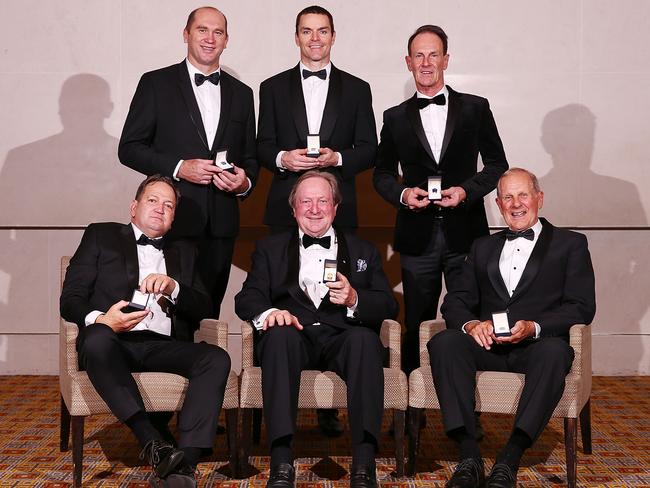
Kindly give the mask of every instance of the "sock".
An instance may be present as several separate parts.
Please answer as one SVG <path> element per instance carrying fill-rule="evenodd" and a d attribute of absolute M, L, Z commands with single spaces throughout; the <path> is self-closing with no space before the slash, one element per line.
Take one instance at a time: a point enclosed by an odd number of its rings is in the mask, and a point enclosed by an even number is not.
<path fill-rule="evenodd" d="M 291 445 L 292 435 L 287 435 L 273 441 L 271 447 L 271 457 L 270 464 L 272 469 L 283 463 L 292 464 L 293 460 L 292 458 Z"/>
<path fill-rule="evenodd" d="M 202 452 L 202 448 L 190 447 L 184 447 L 181 449 L 184 453 L 184 460 L 189 466 L 196 467 L 199 461 Z"/>
<path fill-rule="evenodd" d="M 375 467 L 375 455 L 377 448 L 377 443 L 374 437 L 367 432 L 364 432 L 364 437 L 361 443 L 356 444 L 353 446 L 352 461 L 352 468 L 363 466 L 367 466 L 371 468 Z"/>
<path fill-rule="evenodd" d="M 469 459 L 467 458 L 482 459 L 478 442 L 474 436 L 470 435 L 464 427 L 460 427 L 449 432 L 448 436 L 458 443 L 460 454 L 460 460 Z"/>
<path fill-rule="evenodd" d="M 525 450 L 532 445 L 532 440 L 522 429 L 515 428 L 512 433 L 506 445 L 496 458 L 496 462 L 506 464 L 516 473 L 518 469 L 521 458 Z"/>
<path fill-rule="evenodd" d="M 142 447 L 146 446 L 146 444 L 153 440 L 162 440 L 162 436 L 152 424 L 146 412 L 140 411 L 127 419 L 124 423 L 132 430 Z"/>

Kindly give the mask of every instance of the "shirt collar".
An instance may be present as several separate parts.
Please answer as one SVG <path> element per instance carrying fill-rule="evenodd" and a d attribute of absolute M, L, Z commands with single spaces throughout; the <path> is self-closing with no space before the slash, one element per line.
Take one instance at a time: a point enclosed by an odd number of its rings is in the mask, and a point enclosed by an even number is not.
<path fill-rule="evenodd" d="M 332 65 L 330 61 L 324 68 L 319 68 L 321 69 L 325 69 L 326 73 L 326 79 L 320 81 L 325 81 L 329 80 Z M 311 69 L 306 66 L 301 62 L 299 64 L 300 68 L 301 78 L 304 81 L 308 81 L 304 79 L 302 77 L 302 70 L 305 70 L 312 71 Z M 319 80 L 320 80 L 320 78 L 314 77 L 310 77 L 309 79 L 315 78 Z"/>
<path fill-rule="evenodd" d="M 439 94 L 444 94 L 447 101 L 449 97 L 449 93 L 446 85 L 444 85 L 442 89 L 437 92 L 432 96 L 425 95 L 418 91 L 416 91 L 416 94 L 417 98 L 424 98 L 429 99 L 433 98 Z"/>
<path fill-rule="evenodd" d="M 136 242 L 140 237 L 142 235 L 144 235 L 144 232 L 139 229 L 135 224 L 136 223 L 131 222 L 131 225 L 134 232 Z M 160 239 L 163 237 L 162 236 L 155 238 L 150 238 L 154 240 Z"/>
<path fill-rule="evenodd" d="M 331 237 L 331 241 L 334 245 L 335 244 L 337 243 L 336 238 L 336 234 L 333 227 L 331 226 L 326 233 L 319 237 L 324 237 L 329 236 Z M 299 240 L 301 249 L 305 249 L 304 248 L 302 244 L 303 237 L 306 233 L 300 229 L 298 229 L 299 235 Z"/>
<path fill-rule="evenodd" d="M 203 75 L 203 73 L 190 62 L 188 58 L 185 59 L 190 79 L 194 84 L 194 75 L 198 73 Z M 215 70 L 211 72 L 206 75 L 207 76 L 211 75 L 212 73 L 219 72 L 220 74 L 220 67 Z"/>

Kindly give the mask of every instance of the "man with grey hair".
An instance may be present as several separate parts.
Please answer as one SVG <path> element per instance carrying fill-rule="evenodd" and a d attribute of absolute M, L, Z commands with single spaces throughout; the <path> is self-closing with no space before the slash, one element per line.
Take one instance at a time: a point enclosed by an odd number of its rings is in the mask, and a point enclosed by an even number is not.
<path fill-rule="evenodd" d="M 382 268 L 379 253 L 372 244 L 333 228 L 332 223 L 341 200 L 337 178 L 329 173 L 309 170 L 299 178 L 290 194 L 290 204 L 299 229 L 273 235 L 259 242 L 252 257 L 252 266 L 242 289 L 235 298 L 236 314 L 260 331 L 255 352 L 262 369 L 262 385 L 264 412 L 271 449 L 271 469 L 267 487 L 278 488 L 293 486 L 295 473 L 292 463 L 291 443 L 295 431 L 301 371 L 305 369 L 333 370 L 346 381 L 353 450 L 351 485 L 358 488 L 376 487 L 375 459 L 383 411 L 383 361 L 385 352 L 378 335 L 382 320 L 396 317 L 398 306 Z"/>

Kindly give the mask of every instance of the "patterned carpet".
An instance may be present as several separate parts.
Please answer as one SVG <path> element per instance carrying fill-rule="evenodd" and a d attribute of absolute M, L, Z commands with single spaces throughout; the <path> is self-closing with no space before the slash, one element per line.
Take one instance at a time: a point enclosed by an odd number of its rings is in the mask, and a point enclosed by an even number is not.
<path fill-rule="evenodd" d="M 71 487 L 71 453 L 59 453 L 59 407 L 58 378 L 50 376 L 0 376 L 0 487 Z M 595 377 L 592 398 L 593 455 L 582 455 L 579 442 L 578 482 L 581 487 L 650 487 L 650 377 Z M 84 486 L 148 488 L 149 469 L 138 460 L 138 447 L 128 430 L 109 416 L 95 416 L 87 419 L 84 452 Z M 383 488 L 424 487 L 443 486 L 453 467 L 457 452 L 454 446 L 442 433 L 439 413 L 431 411 L 427 413 L 427 427 L 422 436 L 422 454 L 418 463 L 419 471 L 414 478 L 397 478 L 392 475 L 394 468 L 394 444 L 388 434 L 391 419 L 385 418 L 378 463 L 378 477 Z M 349 485 L 348 475 L 350 445 L 345 436 L 332 440 L 320 436 L 312 410 L 300 413 L 301 430 L 296 440 L 298 488 L 344 487 Z M 536 445 L 527 452 L 518 476 L 519 486 L 534 487 L 562 486 L 565 482 L 565 468 L 562 421 L 553 419 Z M 253 449 L 251 460 L 255 474 L 244 480 L 229 479 L 224 435 L 217 437 L 215 455 L 200 465 L 200 487 L 264 487 L 268 473 L 265 439 Z M 481 446 L 489 467 L 499 447 L 505 442 L 512 418 L 506 416 L 482 415 L 482 421 L 487 435 Z"/>

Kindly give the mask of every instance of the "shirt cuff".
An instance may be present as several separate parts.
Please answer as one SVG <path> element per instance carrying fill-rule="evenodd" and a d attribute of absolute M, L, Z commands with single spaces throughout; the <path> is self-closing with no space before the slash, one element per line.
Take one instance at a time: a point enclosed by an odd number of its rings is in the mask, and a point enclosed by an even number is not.
<path fill-rule="evenodd" d="M 258 330 L 260 330 L 263 328 L 263 324 L 266 319 L 270 313 L 280 309 L 274 308 L 270 308 L 252 319 L 253 326 Z"/>
<path fill-rule="evenodd" d="M 404 206 L 408 206 L 404 201 L 404 195 L 405 191 L 409 188 L 404 188 L 400 194 L 400 204 Z"/>
<path fill-rule="evenodd" d="M 87 314 L 84 321 L 86 326 L 87 326 L 91 325 L 95 323 L 97 318 L 105 312 L 95 310 Z"/>
<path fill-rule="evenodd" d="M 177 164 L 172 174 L 173 179 L 177 181 L 181 181 L 180 180 L 177 175 L 184 160 L 180 160 Z"/>
<path fill-rule="evenodd" d="M 277 168 L 283 171 L 287 169 L 282 165 L 282 158 L 283 154 L 287 151 L 280 151 L 277 155 L 275 160 Z"/>
<path fill-rule="evenodd" d="M 347 307 L 347 317 L 350 318 L 354 318 L 355 316 L 356 311 L 358 307 L 358 303 L 359 297 L 357 292 L 356 297 L 355 304 L 351 307 Z"/>
<path fill-rule="evenodd" d="M 466 328 L 467 325 L 473 323 L 480 323 L 480 321 L 478 320 L 472 320 L 468 321 L 462 325 L 461 329 L 463 333 L 467 333 Z"/>
<path fill-rule="evenodd" d="M 336 165 L 338 167 L 343 165 L 343 163 L 342 154 L 340 152 L 336 152 L 336 154 L 338 157 L 338 161 Z"/>
<path fill-rule="evenodd" d="M 180 287 L 179 283 L 175 280 L 173 280 L 175 284 L 175 287 L 171 294 L 169 298 L 170 298 L 173 303 L 176 303 L 177 298 L 180 292 Z"/>
<path fill-rule="evenodd" d="M 539 338 L 541 334 L 541 326 L 536 322 L 534 322 L 535 330 L 534 340 L 535 339 L 539 339 Z"/>
<path fill-rule="evenodd" d="M 236 194 L 236 196 L 240 197 L 244 197 L 245 196 L 250 192 L 252 188 L 252 184 L 250 178 L 247 177 L 248 185 L 248 187 L 244 192 Z"/>

